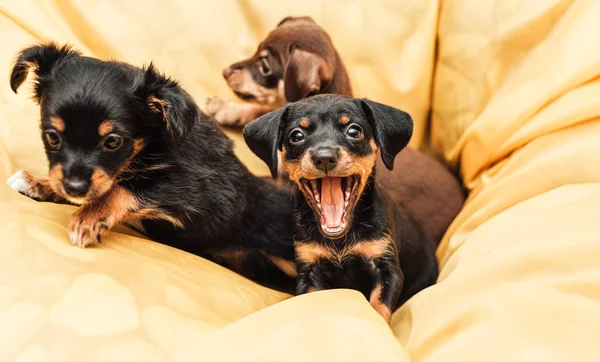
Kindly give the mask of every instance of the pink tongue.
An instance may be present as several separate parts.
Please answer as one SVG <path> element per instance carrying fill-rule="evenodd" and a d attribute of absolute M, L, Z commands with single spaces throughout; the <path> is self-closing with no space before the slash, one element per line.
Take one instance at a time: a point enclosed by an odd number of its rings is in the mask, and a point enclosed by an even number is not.
<path fill-rule="evenodd" d="M 341 178 L 337 177 L 322 177 L 321 192 L 321 207 L 325 221 L 325 225 L 329 228 L 336 228 L 342 225 L 342 219 L 344 208 L 344 198 L 341 183 Z"/>

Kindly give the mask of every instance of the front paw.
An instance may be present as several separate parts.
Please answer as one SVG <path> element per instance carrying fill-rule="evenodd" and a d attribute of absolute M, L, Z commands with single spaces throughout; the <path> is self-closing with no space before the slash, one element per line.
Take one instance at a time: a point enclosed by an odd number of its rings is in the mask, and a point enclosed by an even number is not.
<path fill-rule="evenodd" d="M 241 126 L 240 114 L 234 102 L 224 99 L 220 97 L 213 97 L 207 99 L 206 105 L 207 113 L 214 121 L 221 125 L 230 126 Z"/>
<path fill-rule="evenodd" d="M 86 205 L 84 205 L 73 214 L 68 228 L 70 240 L 73 245 L 83 248 L 101 242 L 101 238 L 107 234 L 113 224 L 112 217 L 100 214 Z"/>
<path fill-rule="evenodd" d="M 19 170 L 11 176 L 9 178 L 7 181 L 7 185 L 14 190 L 35 200 L 40 200 L 41 195 L 36 191 L 40 188 L 36 181 L 30 173 L 24 170 Z"/>

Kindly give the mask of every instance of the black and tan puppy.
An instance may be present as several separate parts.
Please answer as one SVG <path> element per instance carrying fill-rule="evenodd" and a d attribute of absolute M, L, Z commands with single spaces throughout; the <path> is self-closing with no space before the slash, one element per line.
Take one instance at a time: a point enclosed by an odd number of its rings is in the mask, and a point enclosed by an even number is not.
<path fill-rule="evenodd" d="M 279 24 L 259 45 L 255 54 L 248 59 L 235 63 L 224 70 L 223 74 L 229 86 L 245 103 L 227 101 L 217 97 L 209 99 L 207 106 L 208 114 L 223 125 L 243 125 L 256 118 L 289 102 L 301 100 L 313 94 L 328 93 L 352 96 L 351 83 L 341 58 L 335 48 L 330 36 L 309 17 L 289 17 L 282 20 Z M 394 160 L 396 170 L 389 172 L 379 157 L 377 161 L 378 178 L 395 203 L 402 203 L 435 241 L 439 242 L 450 224 L 462 207 L 465 195 L 459 182 L 440 162 L 414 149 L 406 148 Z M 278 171 L 281 179 L 285 179 L 285 171 L 281 167 Z"/>
<path fill-rule="evenodd" d="M 255 54 L 248 59 L 232 64 L 223 71 L 223 76 L 236 95 L 248 103 L 239 103 L 216 97 L 209 99 L 207 105 L 207 112 L 218 123 L 229 126 L 242 126 L 260 116 L 281 106 L 287 102 L 294 102 L 315 94 L 329 93 L 347 95 L 352 95 L 351 85 L 345 68 L 328 34 L 309 17 L 287 17 L 280 22 L 275 29 L 268 34 L 265 40 L 260 43 Z"/>
<path fill-rule="evenodd" d="M 298 273 L 297 294 L 332 288 L 352 288 L 362 292 L 381 316 L 389 323 L 394 310 L 417 292 L 435 283 L 438 271 L 435 255 L 436 244 L 406 210 L 391 202 L 376 181 L 374 167 L 379 149 L 384 163 L 389 169 L 393 168 L 394 158 L 407 144 L 412 134 L 412 119 L 406 112 L 375 102 L 332 95 L 319 95 L 289 105 L 259 118 L 245 126 L 244 136 L 251 150 L 267 163 L 275 177 L 278 161 L 277 150 L 281 151 L 283 166 L 297 186 L 294 199 L 294 237 L 296 264 Z"/>
<path fill-rule="evenodd" d="M 29 47 L 20 52 L 12 70 L 10 81 L 11 88 L 16 92 L 32 70 L 35 82 L 34 97 L 41 107 L 41 133 L 50 169 L 48 177 L 37 177 L 20 170 L 9 179 L 8 184 L 23 194 L 41 201 L 66 202 L 82 206 L 72 215 L 68 230 L 71 242 L 81 248 L 97 243 L 116 223 L 125 222 L 140 225 L 150 238 L 210 259 L 258 282 L 281 290 L 292 291 L 295 284 L 292 237 L 292 205 L 289 193 L 276 188 L 270 181 L 253 176 L 234 155 L 231 142 L 208 117 L 201 113 L 191 97 L 173 80 L 159 74 L 152 65 L 144 69 L 118 62 L 85 57 L 65 46 L 61 47 L 51 43 Z"/>

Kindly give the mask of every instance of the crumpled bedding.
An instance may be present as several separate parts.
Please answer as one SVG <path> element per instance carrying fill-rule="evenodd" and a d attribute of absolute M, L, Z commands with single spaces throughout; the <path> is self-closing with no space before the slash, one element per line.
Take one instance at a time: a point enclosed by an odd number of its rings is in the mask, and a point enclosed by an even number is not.
<path fill-rule="evenodd" d="M 0 360 L 17 361 L 415 361 L 599 361 L 600 353 L 595 334 L 600 326 L 600 234 L 597 219 L 600 202 L 600 121 L 600 48 L 593 45 L 600 26 L 600 3 L 580 0 L 528 1 L 409 0 L 368 3 L 341 1 L 219 1 L 138 2 L 53 0 L 0 2 L 0 66 L 7 74 L 15 52 L 27 45 L 48 39 L 71 43 L 88 55 L 118 59 L 139 65 L 154 61 L 160 69 L 178 79 L 200 104 L 211 95 L 233 97 L 221 76 L 221 68 L 253 52 L 260 39 L 286 15 L 309 15 L 328 30 L 346 64 L 357 96 L 364 96 L 405 109 L 413 115 L 417 126 L 411 147 L 427 147 L 460 174 L 470 194 L 464 208 L 450 228 L 437 251 L 442 270 L 437 284 L 419 293 L 393 315 L 391 330 L 359 293 L 348 290 L 325 291 L 293 298 L 260 286 L 206 260 L 151 242 L 125 227 L 117 227 L 100 246 L 83 250 L 70 246 L 65 229 L 74 207 L 34 202 L 0 184 Z M 39 112 L 25 90 L 14 96 L 6 79 L 3 87 L 0 81 L 0 180 L 23 168 L 40 175 L 48 171 L 38 130 Z M 239 132 L 228 130 L 240 158 L 258 175 L 267 175 L 268 169 L 245 147 Z"/>

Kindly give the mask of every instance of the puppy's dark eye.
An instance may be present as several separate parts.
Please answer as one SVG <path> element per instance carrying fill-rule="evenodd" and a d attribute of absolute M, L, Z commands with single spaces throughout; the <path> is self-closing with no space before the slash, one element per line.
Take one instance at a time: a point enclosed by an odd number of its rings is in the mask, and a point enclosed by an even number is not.
<path fill-rule="evenodd" d="M 301 143 L 305 138 L 305 136 L 301 130 L 297 129 L 294 129 L 290 134 L 289 139 L 290 143 L 295 144 Z"/>
<path fill-rule="evenodd" d="M 103 148 L 109 151 L 114 151 L 118 149 L 122 146 L 123 142 L 123 138 L 121 136 L 114 134 L 110 134 L 104 139 Z"/>
<path fill-rule="evenodd" d="M 58 149 L 60 146 L 61 142 L 61 138 L 59 134 L 54 130 L 49 130 L 44 133 L 44 136 L 48 144 L 53 148 Z"/>
<path fill-rule="evenodd" d="M 363 138 L 364 137 L 364 133 L 361 127 L 357 125 L 351 125 L 347 128 L 346 132 L 347 136 L 351 138 L 356 139 L 358 140 Z"/>
<path fill-rule="evenodd" d="M 271 69 L 268 62 L 267 58 L 261 58 L 260 61 L 259 65 L 259 69 L 260 73 L 264 76 L 267 76 L 271 74 Z"/>

